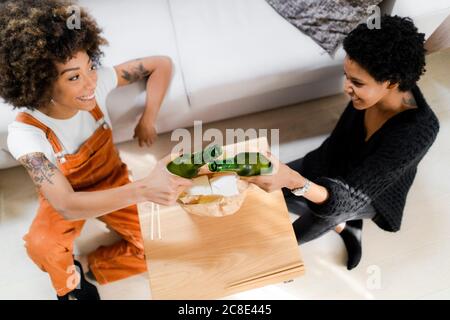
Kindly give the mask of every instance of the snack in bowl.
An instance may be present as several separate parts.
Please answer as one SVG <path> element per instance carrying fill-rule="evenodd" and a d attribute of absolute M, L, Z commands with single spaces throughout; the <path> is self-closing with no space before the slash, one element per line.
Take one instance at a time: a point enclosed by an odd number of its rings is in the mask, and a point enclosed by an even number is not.
<path fill-rule="evenodd" d="M 214 173 L 203 175 L 193 179 L 193 186 L 187 190 L 179 197 L 178 201 L 180 205 L 186 212 L 197 215 L 209 217 L 221 217 L 231 215 L 237 212 L 240 208 L 245 199 L 246 193 L 249 185 L 246 181 L 240 180 L 236 174 L 232 173 Z"/>

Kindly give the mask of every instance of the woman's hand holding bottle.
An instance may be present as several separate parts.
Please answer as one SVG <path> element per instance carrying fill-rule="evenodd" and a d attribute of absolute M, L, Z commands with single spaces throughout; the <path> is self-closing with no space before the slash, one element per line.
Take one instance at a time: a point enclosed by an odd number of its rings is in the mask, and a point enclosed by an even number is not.
<path fill-rule="evenodd" d="M 304 184 L 304 178 L 297 172 L 293 170 L 283 163 L 269 152 L 268 152 L 266 156 L 270 161 L 272 165 L 272 170 L 271 174 L 243 177 L 241 178 L 249 182 L 255 184 L 267 192 L 272 192 L 281 188 L 286 187 L 292 189 L 301 185 Z"/>
<path fill-rule="evenodd" d="M 166 167 L 173 157 L 170 153 L 169 155 L 158 161 L 155 167 L 147 177 L 142 180 L 141 179 L 143 195 L 145 201 L 149 201 L 163 205 L 174 205 L 176 202 L 179 196 L 184 190 L 192 185 L 192 180 L 180 177 L 169 172 Z"/>

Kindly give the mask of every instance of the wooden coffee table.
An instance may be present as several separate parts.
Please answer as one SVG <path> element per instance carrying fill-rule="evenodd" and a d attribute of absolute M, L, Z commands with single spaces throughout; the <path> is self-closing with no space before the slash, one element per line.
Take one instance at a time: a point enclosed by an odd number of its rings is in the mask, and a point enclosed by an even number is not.
<path fill-rule="evenodd" d="M 244 202 L 239 211 L 232 215 L 223 217 L 204 217 L 188 214 L 180 206 L 161 207 L 160 212 L 162 239 L 150 240 L 150 213 L 147 205 L 139 204 L 139 212 L 150 282 L 152 299 L 212 299 L 224 297 L 242 291 L 288 280 L 301 276 L 304 272 L 304 266 L 289 217 L 287 208 L 281 190 L 271 193 L 267 193 L 256 186 L 251 184 Z M 227 157 L 232 154 L 231 149 L 238 145 L 226 146 Z M 257 150 L 268 148 L 266 139 L 261 148 L 261 140 Z M 255 151 L 254 147 L 246 143 L 246 150 Z"/>

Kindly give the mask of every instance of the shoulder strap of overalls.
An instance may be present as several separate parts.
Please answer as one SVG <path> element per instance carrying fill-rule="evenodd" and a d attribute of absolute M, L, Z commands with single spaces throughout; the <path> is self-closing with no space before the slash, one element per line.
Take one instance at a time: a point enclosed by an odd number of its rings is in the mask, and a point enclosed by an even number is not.
<path fill-rule="evenodd" d="M 104 117 L 103 113 L 99 107 L 97 103 L 95 107 L 95 108 L 90 111 L 91 115 L 93 116 L 96 121 L 98 121 Z"/>

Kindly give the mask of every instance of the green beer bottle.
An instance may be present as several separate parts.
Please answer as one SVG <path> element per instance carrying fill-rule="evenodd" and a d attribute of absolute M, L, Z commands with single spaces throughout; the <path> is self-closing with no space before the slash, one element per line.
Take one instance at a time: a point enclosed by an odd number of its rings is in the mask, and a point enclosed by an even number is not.
<path fill-rule="evenodd" d="M 167 165 L 167 169 L 174 174 L 182 177 L 191 179 L 197 176 L 200 168 L 207 163 L 213 161 L 222 154 L 223 151 L 221 146 L 217 145 L 212 145 L 199 152 L 191 154 L 184 154 L 178 157 L 172 161 Z"/>
<path fill-rule="evenodd" d="M 235 157 L 223 160 L 216 160 L 208 164 L 208 169 L 212 172 L 222 172 L 227 171 L 236 172 L 240 176 L 254 176 L 264 174 L 269 174 L 272 172 L 273 168 L 270 160 L 260 153 L 256 152 L 244 152 L 236 155 Z"/>

